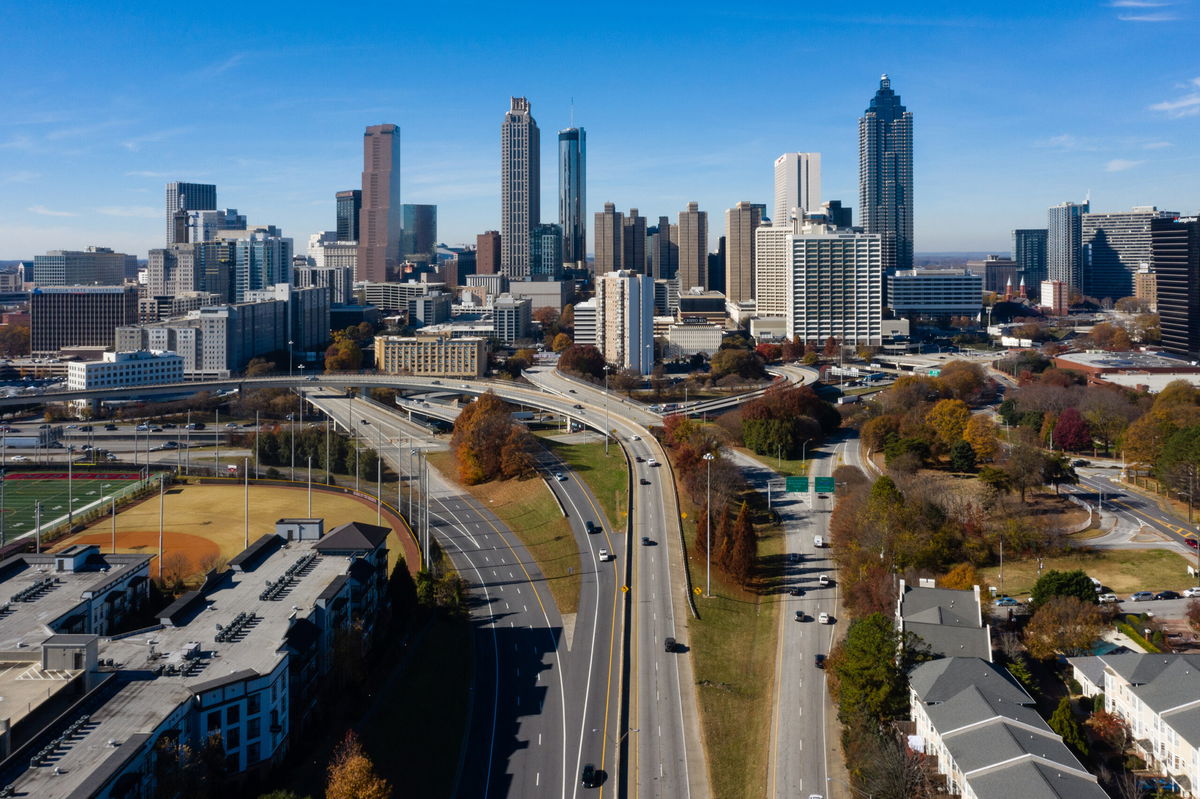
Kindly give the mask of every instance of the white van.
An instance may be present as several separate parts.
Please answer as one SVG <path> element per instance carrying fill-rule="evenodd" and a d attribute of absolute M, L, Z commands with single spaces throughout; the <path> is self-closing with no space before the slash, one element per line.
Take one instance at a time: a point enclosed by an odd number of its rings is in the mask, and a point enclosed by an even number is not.
<path fill-rule="evenodd" d="M 815 535 L 813 543 L 815 548 L 823 548 L 825 545 L 823 536 L 819 535 Z"/>

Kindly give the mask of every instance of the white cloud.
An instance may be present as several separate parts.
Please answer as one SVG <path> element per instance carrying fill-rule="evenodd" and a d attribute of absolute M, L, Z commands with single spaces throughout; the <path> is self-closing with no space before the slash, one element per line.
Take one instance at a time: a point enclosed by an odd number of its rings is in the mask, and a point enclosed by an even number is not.
<path fill-rule="evenodd" d="M 1159 8 L 1171 5 L 1171 3 L 1154 0 L 1114 0 L 1108 4 L 1109 7 L 1124 8 Z"/>
<path fill-rule="evenodd" d="M 145 218 L 159 218 L 162 214 L 162 209 L 158 209 L 146 206 L 104 206 L 96 209 L 98 213 L 105 215 L 120 217 Z"/>
<path fill-rule="evenodd" d="M 1160 149 L 1169 148 L 1173 146 L 1173 143 L 1168 141 L 1151 141 L 1153 142 L 1148 142 L 1143 145 L 1143 149 L 1153 150 Z"/>
<path fill-rule="evenodd" d="M 138 152 L 143 144 L 159 142 L 178 135 L 189 132 L 191 128 L 181 128 L 183 127 L 152 132 L 133 137 L 122 141 L 121 145 L 131 152 Z"/>
<path fill-rule="evenodd" d="M 1176 118 L 1200 115 L 1200 91 L 1194 90 L 1200 87 L 1200 77 L 1192 78 L 1184 87 L 1192 90 L 1175 100 L 1165 101 L 1150 105 L 1150 110 L 1165 112 L 1168 116 Z"/>
<path fill-rule="evenodd" d="M 43 205 L 39 205 L 30 206 L 27 210 L 33 213 L 46 216 L 61 217 L 73 217 L 78 215 L 72 212 L 62 211 L 48 209 Z"/>
<path fill-rule="evenodd" d="M 1118 172 L 1130 169 L 1145 163 L 1143 160 L 1116 159 L 1112 159 L 1105 164 L 1105 172 Z"/>
<path fill-rule="evenodd" d="M 28 170 L 21 170 L 8 174 L 3 178 L 4 182 L 13 183 L 28 183 L 36 180 L 41 177 L 40 173 Z"/>
<path fill-rule="evenodd" d="M 1125 14 L 1117 16 L 1120 21 L 1137 22 L 1168 22 L 1181 20 L 1182 18 L 1178 13 L 1168 11 L 1137 14 Z"/>

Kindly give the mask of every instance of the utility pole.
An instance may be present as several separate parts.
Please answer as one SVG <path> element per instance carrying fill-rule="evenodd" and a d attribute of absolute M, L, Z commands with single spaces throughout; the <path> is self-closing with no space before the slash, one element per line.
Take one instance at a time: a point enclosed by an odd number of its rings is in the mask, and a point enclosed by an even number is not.
<path fill-rule="evenodd" d="M 712 452 L 707 452 L 703 457 L 706 463 L 707 479 L 706 508 L 706 524 L 707 528 L 706 541 L 706 597 L 711 597 L 711 559 L 712 547 L 711 536 L 712 518 L 711 495 L 711 464 L 714 459 Z"/>
<path fill-rule="evenodd" d="M 244 530 L 245 548 L 249 548 L 249 503 L 248 480 L 249 475 L 248 464 L 248 458 L 243 458 L 244 485 Z"/>

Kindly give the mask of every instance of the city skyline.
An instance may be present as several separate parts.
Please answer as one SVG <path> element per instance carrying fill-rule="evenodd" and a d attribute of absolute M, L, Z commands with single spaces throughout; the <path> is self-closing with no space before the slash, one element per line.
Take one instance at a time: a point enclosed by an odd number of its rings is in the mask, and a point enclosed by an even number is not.
<path fill-rule="evenodd" d="M 686 80 L 674 96 L 630 101 L 628 86 L 588 63 L 621 34 L 615 26 L 553 41 L 552 25 L 529 29 L 530 53 L 503 68 L 475 73 L 491 43 L 511 34 L 513 25 L 483 8 L 479 43 L 459 59 L 438 60 L 424 85 L 396 89 L 387 78 L 365 76 L 371 57 L 345 67 L 355 80 L 324 75 L 330 57 L 316 43 L 343 41 L 362 57 L 381 52 L 389 30 L 404 21 L 398 12 L 378 12 L 378 27 L 369 34 L 303 30 L 298 22 L 279 21 L 287 45 L 247 53 L 207 35 L 183 48 L 169 31 L 181 12 L 163 9 L 131 19 L 122 14 L 7 12 L 9 27 L 23 31 L 6 63 L 8 119 L 0 130 L 0 258 L 28 258 L 52 248 L 80 249 L 91 243 L 141 255 L 160 241 L 162 187 L 170 179 L 218 184 L 222 202 L 299 239 L 334 226 L 328 196 L 354 186 L 361 168 L 355 139 L 368 124 L 393 121 L 404 130 L 404 203 L 438 204 L 443 241 L 456 245 L 499 225 L 496 116 L 508 95 L 528 96 L 547 131 L 574 124 L 589 129 L 589 218 L 608 200 L 654 217 L 674 214 L 693 198 L 709 210 L 725 209 L 743 200 L 772 204 L 772 161 L 785 150 L 822 152 L 823 196 L 857 207 L 856 121 L 881 72 L 888 72 L 916 115 L 916 251 L 1007 251 L 1011 229 L 1041 226 L 1046 207 L 1091 193 L 1094 209 L 1115 211 L 1149 203 L 1193 214 L 1196 202 L 1186 194 L 1200 167 L 1184 150 L 1198 129 L 1197 69 L 1180 57 L 1192 8 L 1177 6 L 1150 14 L 1115 4 L 1043 10 L 973 10 L 969 19 L 947 4 L 909 17 L 890 16 L 886 5 L 867 3 L 852 16 L 731 14 L 703 5 L 666 42 L 674 58 L 656 54 L 645 33 L 620 39 L 633 67 L 661 80 Z M 731 80 L 721 70 L 745 60 L 762 74 L 812 60 L 828 62 L 830 75 L 783 103 L 774 89 Z M 174 121 L 168 109 L 182 82 L 198 90 L 220 77 L 278 113 L 235 117 L 217 112 L 227 98 L 195 100 Z M 114 44 L 145 51 L 145 63 L 87 62 L 65 44 L 73 33 L 111 36 Z M 714 26 L 726 33 L 721 52 L 700 55 L 693 46 Z M 446 48 L 442 36 L 413 38 L 414 62 Z M 406 30 L 437 29 L 441 11 L 418 9 Z M 550 208 L 557 191 L 555 169 L 541 170 L 541 203 Z M 721 105 L 719 123 L 698 124 L 697 103 Z M 555 163 L 555 143 L 548 135 L 541 148 L 542 165 Z M 152 63 L 169 51 L 176 68 L 164 76 Z M 948 72 L 943 61 L 966 48 L 973 54 Z M 1114 56 L 1101 63 L 1084 58 L 1098 46 Z M 1022 57 L 995 45 L 1016 36 Z M 555 69 L 570 47 L 576 69 Z M 1063 72 L 1062 80 L 1044 82 L 1045 71 Z M 882 46 L 902 34 L 905 47 Z M 710 250 L 722 231 L 712 225 Z M 55 63 L 49 71 L 21 65 Z"/>

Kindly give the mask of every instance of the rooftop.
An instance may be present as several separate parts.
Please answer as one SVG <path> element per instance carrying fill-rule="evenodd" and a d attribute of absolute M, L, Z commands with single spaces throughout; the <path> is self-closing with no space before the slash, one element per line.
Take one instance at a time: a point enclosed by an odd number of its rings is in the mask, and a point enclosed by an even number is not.
<path fill-rule="evenodd" d="M 1150 370 L 1159 371 L 1200 372 L 1200 368 L 1191 361 L 1159 353 L 1090 351 L 1067 353 L 1055 356 L 1055 360 L 1063 362 L 1068 365 L 1075 364 L 1092 370 L 1109 371 L 1137 371 Z"/>

